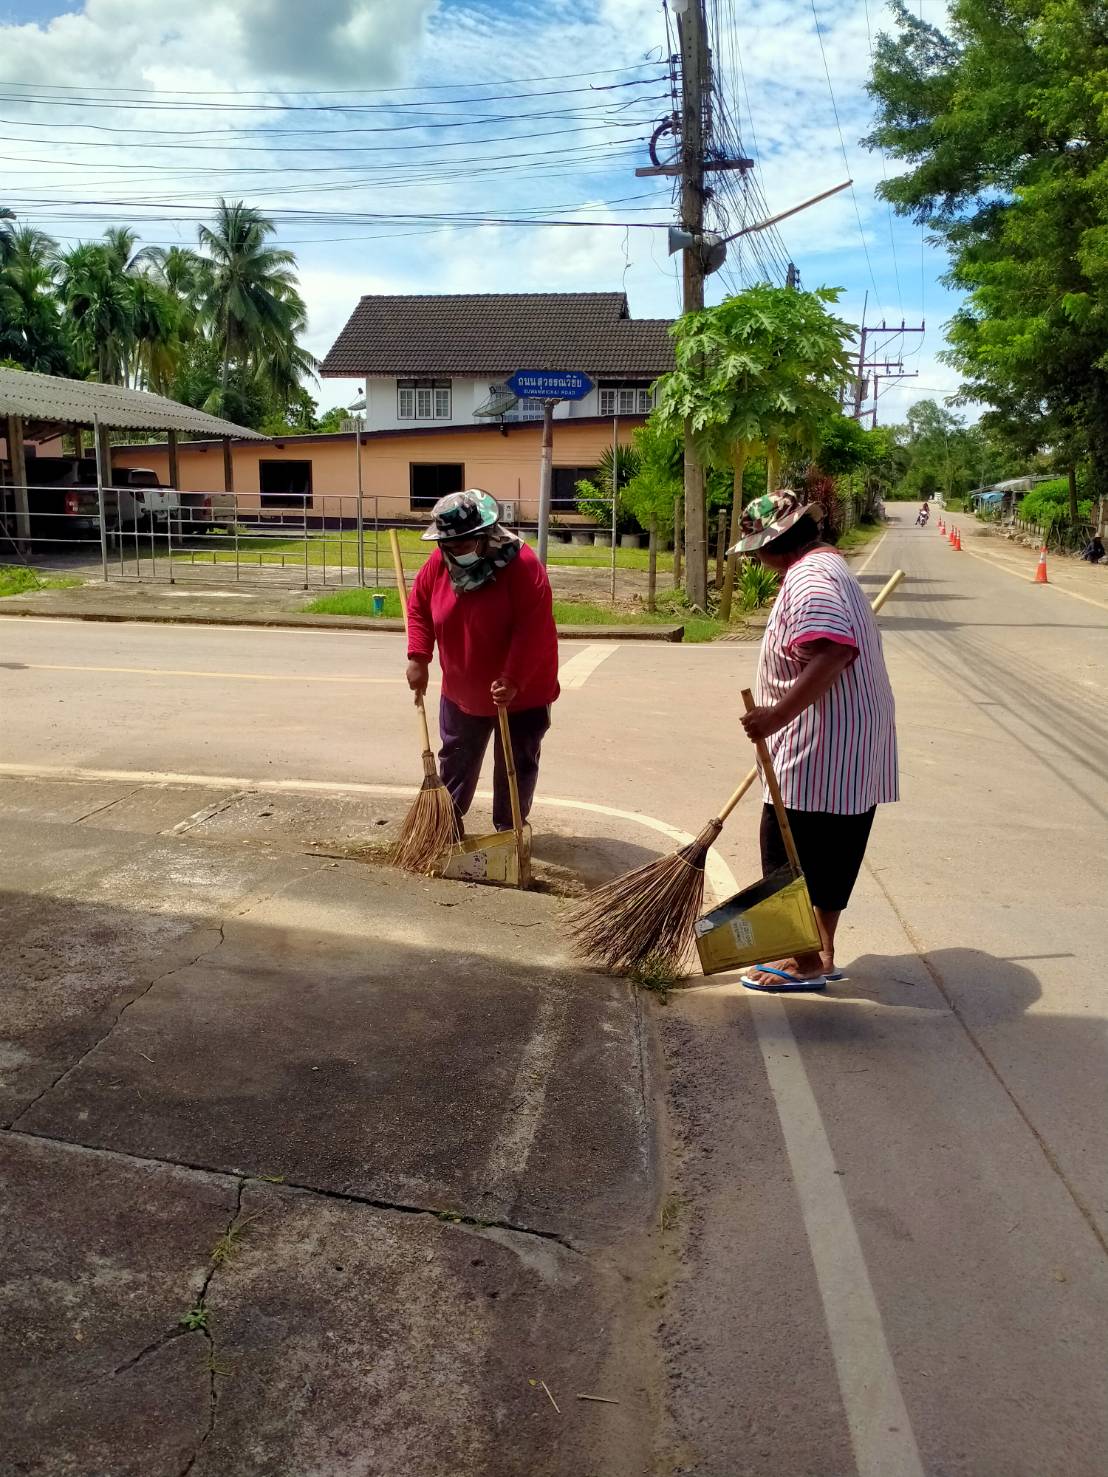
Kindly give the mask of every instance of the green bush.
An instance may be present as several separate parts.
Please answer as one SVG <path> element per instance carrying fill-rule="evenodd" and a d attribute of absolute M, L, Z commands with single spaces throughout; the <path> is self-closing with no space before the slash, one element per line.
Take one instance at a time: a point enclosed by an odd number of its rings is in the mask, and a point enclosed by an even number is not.
<path fill-rule="evenodd" d="M 742 564 L 739 579 L 740 607 L 745 610 L 754 610 L 769 603 L 776 593 L 778 586 L 778 579 L 775 573 L 757 562 L 746 558 Z"/>
<path fill-rule="evenodd" d="M 1043 526 L 1069 521 L 1069 497 L 1068 478 L 1062 477 L 1040 484 L 1027 493 L 1017 506 L 1017 516 L 1023 520 Z M 1079 473 L 1078 482 L 1078 512 L 1080 521 L 1089 521 L 1092 517 L 1093 504 L 1090 498 L 1081 496 L 1084 479 Z"/>

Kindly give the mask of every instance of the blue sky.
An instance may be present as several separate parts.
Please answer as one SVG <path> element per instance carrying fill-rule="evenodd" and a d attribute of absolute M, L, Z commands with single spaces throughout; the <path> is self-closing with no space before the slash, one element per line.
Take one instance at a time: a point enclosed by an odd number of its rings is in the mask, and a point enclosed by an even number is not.
<path fill-rule="evenodd" d="M 0 0 L 0 159 L 5 197 L 25 217 L 68 244 L 117 223 L 133 224 L 146 241 L 190 243 L 216 195 L 245 199 L 276 216 L 281 238 L 298 255 L 314 353 L 324 352 L 362 292 L 627 290 L 635 316 L 672 316 L 678 308 L 675 260 L 667 259 L 664 224 L 674 216 L 667 181 L 635 178 L 652 127 L 669 109 L 663 0 L 547 0 L 542 6 L 457 0 L 315 0 L 309 7 L 284 0 L 91 0 Z M 880 418 L 895 421 L 921 394 L 952 392 L 957 378 L 935 360 L 954 301 L 938 282 L 945 261 L 873 195 L 887 162 L 858 145 L 870 122 L 865 88 L 872 37 L 887 23 L 881 0 L 816 1 L 817 33 L 811 0 L 708 0 L 722 94 L 744 150 L 757 161 L 752 183 L 718 207 L 729 230 L 787 208 L 851 175 L 854 188 L 781 224 L 779 235 L 732 252 L 726 272 L 710 280 L 710 298 L 797 263 L 804 286 L 843 286 L 842 314 L 852 321 L 927 322 L 928 333 L 889 341 L 886 354 L 920 373 L 881 396 Z M 324 381 L 315 392 L 324 406 L 348 398 L 353 385 Z M 527 217 L 576 221 L 575 226 L 511 224 Z"/>

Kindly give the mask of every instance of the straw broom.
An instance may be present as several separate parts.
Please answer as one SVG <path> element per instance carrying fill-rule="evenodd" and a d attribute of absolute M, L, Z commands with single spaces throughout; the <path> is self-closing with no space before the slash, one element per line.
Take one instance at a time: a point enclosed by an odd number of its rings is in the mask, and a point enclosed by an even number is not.
<path fill-rule="evenodd" d="M 457 817 L 453 802 L 440 777 L 432 750 L 423 695 L 419 694 L 416 701 L 422 739 L 422 759 L 424 774 L 422 786 L 405 819 L 390 854 L 391 863 L 406 871 L 419 874 L 429 873 L 436 861 L 459 839 Z M 398 535 L 396 529 L 390 529 L 390 539 L 400 601 L 407 629 L 407 591 Z"/>
<path fill-rule="evenodd" d="M 692 841 L 673 854 L 652 861 L 592 891 L 570 914 L 575 953 L 595 967 L 615 974 L 633 974 L 644 970 L 677 976 L 690 956 L 694 940 L 694 925 L 702 912 L 707 854 L 734 808 L 757 780 L 757 766 L 750 771 L 720 810 Z M 897 570 L 875 598 L 871 608 L 877 613 L 905 576 Z"/>

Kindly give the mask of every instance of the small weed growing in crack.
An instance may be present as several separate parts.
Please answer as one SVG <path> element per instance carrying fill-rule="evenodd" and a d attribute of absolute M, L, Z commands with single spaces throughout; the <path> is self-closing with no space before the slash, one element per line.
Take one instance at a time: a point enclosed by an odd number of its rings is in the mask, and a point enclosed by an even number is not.
<path fill-rule="evenodd" d="M 687 1207 L 684 1197 L 677 1193 L 670 1193 L 663 1202 L 659 1215 L 659 1229 L 664 1233 L 675 1228 L 686 1211 Z"/>
<path fill-rule="evenodd" d="M 180 1326 L 189 1331 L 207 1331 L 209 1311 L 203 1303 L 199 1303 L 182 1315 L 178 1321 Z"/>
<path fill-rule="evenodd" d="M 239 1240 L 247 1225 L 252 1221 L 258 1218 L 256 1214 L 236 1222 L 218 1239 L 211 1251 L 210 1260 L 216 1266 L 223 1266 L 232 1259 L 238 1249 Z"/>
<path fill-rule="evenodd" d="M 667 1004 L 669 991 L 677 984 L 681 977 L 671 964 L 655 955 L 649 955 L 630 976 L 633 982 L 641 988 L 657 995 L 662 1005 Z"/>
<path fill-rule="evenodd" d="M 273 1184 L 284 1184 L 286 1177 L 284 1174 L 275 1175 L 263 1174 L 255 1177 L 259 1182 Z"/>

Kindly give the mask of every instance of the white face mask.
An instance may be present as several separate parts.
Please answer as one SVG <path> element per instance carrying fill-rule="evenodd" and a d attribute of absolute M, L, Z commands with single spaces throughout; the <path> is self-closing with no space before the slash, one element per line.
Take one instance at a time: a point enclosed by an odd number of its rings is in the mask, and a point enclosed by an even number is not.
<path fill-rule="evenodd" d="M 449 553 L 448 556 L 452 562 L 460 567 L 470 567 L 476 564 L 482 557 L 477 551 L 463 554 L 457 554 Z"/>

